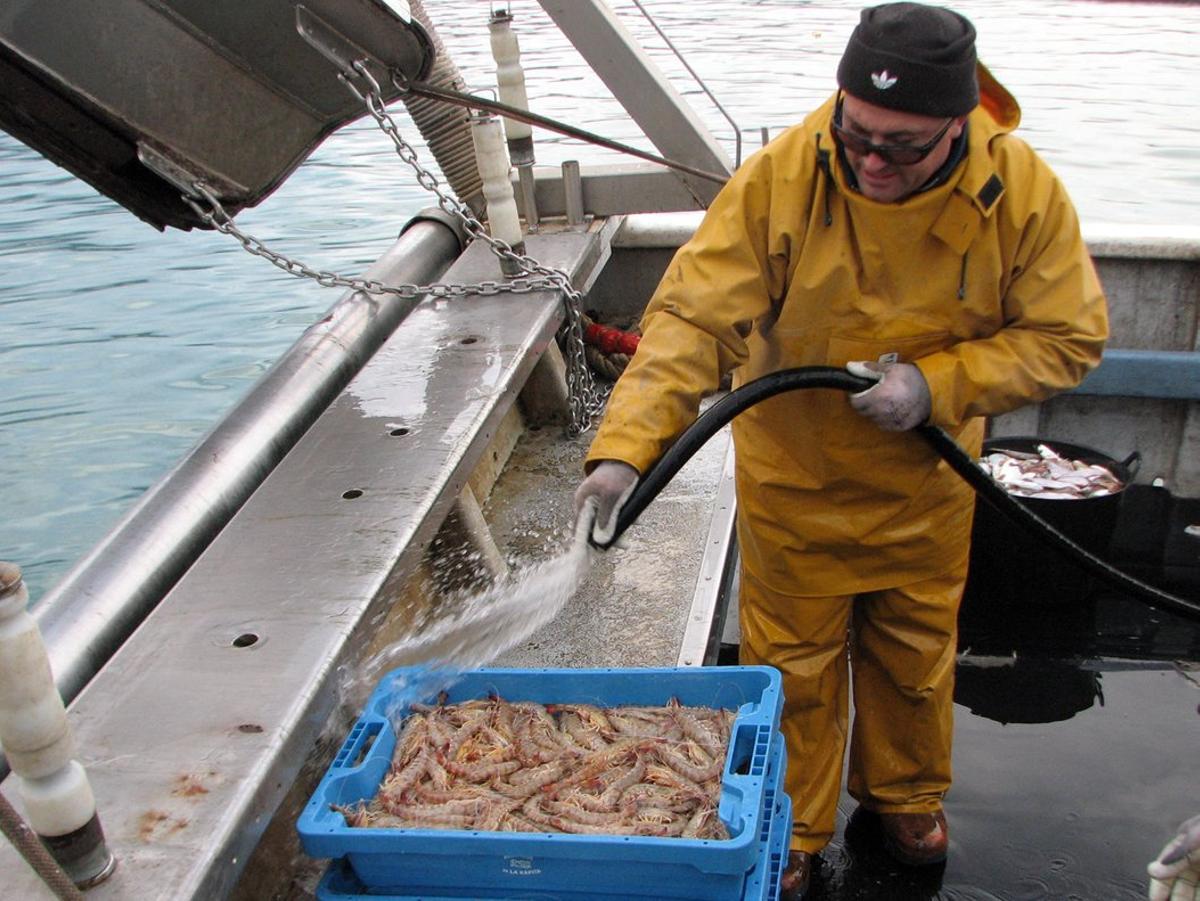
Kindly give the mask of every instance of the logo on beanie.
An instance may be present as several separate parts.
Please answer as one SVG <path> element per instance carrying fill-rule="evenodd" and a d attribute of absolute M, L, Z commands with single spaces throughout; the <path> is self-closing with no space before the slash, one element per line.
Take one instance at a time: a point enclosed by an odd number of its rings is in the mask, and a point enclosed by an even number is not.
<path fill-rule="evenodd" d="M 887 90 L 897 83 L 898 78 L 889 74 L 887 69 L 871 74 L 871 79 L 875 87 L 880 90 Z"/>

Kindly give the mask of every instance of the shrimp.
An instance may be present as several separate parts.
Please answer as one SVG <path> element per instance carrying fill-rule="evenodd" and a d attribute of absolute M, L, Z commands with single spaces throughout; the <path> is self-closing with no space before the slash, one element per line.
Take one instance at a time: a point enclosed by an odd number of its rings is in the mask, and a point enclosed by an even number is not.
<path fill-rule="evenodd" d="M 656 747 L 655 752 L 660 761 L 682 776 L 694 783 L 702 783 L 720 775 L 724 765 L 724 757 L 715 759 L 704 765 L 694 765 L 687 757 L 663 742 Z"/>
<path fill-rule="evenodd" d="M 608 746 L 608 742 L 602 734 L 587 725 L 580 715 L 574 711 L 567 711 L 562 714 L 561 720 L 562 726 L 567 735 L 581 748 L 591 751 L 599 751 L 604 749 Z"/>
<path fill-rule="evenodd" d="M 703 722 L 697 713 L 708 713 L 703 708 L 696 710 L 684 707 L 679 703 L 678 698 L 672 698 L 667 704 L 667 709 L 685 735 L 704 749 L 713 757 L 725 757 L 725 743 L 709 727 L 707 722 Z"/>
<path fill-rule="evenodd" d="M 350 826 L 657 836 L 727 837 L 716 811 L 732 713 L 710 708 L 685 708 L 676 700 L 663 707 L 602 708 L 589 704 L 511 703 L 492 697 L 453 705 L 411 705 L 387 776 L 370 804 L 338 808 Z"/>
<path fill-rule="evenodd" d="M 690 709 L 682 706 L 676 698 L 672 698 L 668 703 L 667 710 L 685 735 L 698 743 L 709 755 L 714 757 L 719 756 L 724 757 L 724 744 L 718 736 Z"/>
<path fill-rule="evenodd" d="M 591 811 L 569 801 L 563 801 L 543 800 L 543 807 L 554 814 L 576 823 L 595 826 L 606 825 L 619 825 L 625 818 L 625 814 L 620 811 Z"/>
<path fill-rule="evenodd" d="M 681 834 L 684 838 L 717 838 L 724 839 L 728 837 L 725 827 L 719 818 L 717 807 L 710 803 L 706 803 L 699 806 L 687 821 Z"/>
<path fill-rule="evenodd" d="M 428 740 L 428 724 L 424 715 L 416 715 L 408 718 L 405 722 L 398 737 L 396 750 L 393 754 L 392 771 L 399 771 L 416 757 Z"/>
<path fill-rule="evenodd" d="M 503 760 L 487 760 L 471 764 L 450 760 L 445 763 L 445 770 L 472 783 L 482 783 L 487 782 L 510 775 L 521 769 L 522 765 L 520 761 L 511 759 Z"/>
<path fill-rule="evenodd" d="M 556 760 L 514 775 L 510 780 L 511 784 L 524 788 L 528 787 L 536 790 L 559 779 L 564 775 L 567 765 L 566 761 Z"/>

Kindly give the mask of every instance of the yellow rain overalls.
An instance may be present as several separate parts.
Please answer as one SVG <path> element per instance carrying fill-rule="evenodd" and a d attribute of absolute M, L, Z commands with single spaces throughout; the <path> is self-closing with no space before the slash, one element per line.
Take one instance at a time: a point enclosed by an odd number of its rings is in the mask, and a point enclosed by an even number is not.
<path fill-rule="evenodd" d="M 967 153 L 946 183 L 893 204 L 877 203 L 849 188 L 829 132 L 835 97 L 746 161 L 715 200 L 693 238 L 678 251 L 647 309 L 639 349 L 616 386 L 587 461 L 620 460 L 644 473 L 697 415 L 700 400 L 732 369 L 736 385 L 783 368 L 874 360 L 887 353 L 919 366 L 932 393 L 931 423 L 947 430 L 969 453 L 979 454 L 985 417 L 1015 409 L 1076 385 L 1099 361 L 1107 332 L 1106 305 L 1071 204 L 1059 179 L 1023 141 L 1009 134 L 1021 117 L 1014 99 L 980 66 L 981 104 L 969 116 Z M 975 494 L 916 434 L 883 432 L 853 411 L 841 391 L 800 391 L 777 396 L 742 413 L 734 422 L 741 562 L 741 663 L 769 663 L 783 671 L 789 792 L 794 802 L 793 850 L 819 851 L 833 835 L 848 720 L 847 656 L 854 675 L 855 718 L 848 789 L 865 806 L 880 812 L 927 812 L 938 808 L 951 780 L 952 700 L 957 609 L 965 579 Z"/>

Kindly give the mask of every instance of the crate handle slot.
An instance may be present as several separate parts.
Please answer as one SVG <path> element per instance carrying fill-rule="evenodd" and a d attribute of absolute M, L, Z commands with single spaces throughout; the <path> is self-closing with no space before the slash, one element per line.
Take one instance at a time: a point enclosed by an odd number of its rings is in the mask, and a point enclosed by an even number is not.
<path fill-rule="evenodd" d="M 747 723 L 737 725 L 730 743 L 730 755 L 727 769 L 732 775 L 755 776 L 762 776 L 766 768 L 771 736 L 771 727 L 760 724 Z"/>
<path fill-rule="evenodd" d="M 361 766 L 365 760 L 376 739 L 382 730 L 383 724 L 380 720 L 367 723 L 360 722 L 355 725 L 332 764 L 332 769 L 355 769 Z"/>

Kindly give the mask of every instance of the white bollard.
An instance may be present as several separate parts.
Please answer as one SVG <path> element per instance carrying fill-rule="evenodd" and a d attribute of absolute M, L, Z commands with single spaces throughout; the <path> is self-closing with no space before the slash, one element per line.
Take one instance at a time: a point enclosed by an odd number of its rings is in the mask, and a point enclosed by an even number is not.
<path fill-rule="evenodd" d="M 523 255 L 525 250 L 518 212 L 509 176 L 510 168 L 499 119 L 484 112 L 474 112 L 471 116 L 471 131 L 484 194 L 487 204 L 487 220 L 489 233 L 494 238 L 505 242 L 519 255 Z M 512 261 L 501 257 L 501 269 L 508 275 L 517 275 L 523 270 Z"/>
<path fill-rule="evenodd" d="M 490 45 L 497 68 L 497 83 L 500 102 L 525 111 L 529 108 L 524 74 L 520 61 L 520 47 L 512 26 L 513 18 L 509 10 L 493 10 L 489 20 Z M 540 223 L 536 204 L 533 167 L 535 162 L 532 129 L 530 124 L 504 116 L 503 123 L 511 162 L 517 169 L 521 194 L 521 209 L 529 231 L 535 231 Z"/>
<path fill-rule="evenodd" d="M 28 594 L 18 566 L 0 561 L 0 744 L 14 773 L 29 825 L 77 887 L 91 886 L 107 877 L 116 865 L 103 836 L 90 783 L 82 766 L 75 759 L 75 747 L 64 705 L 54 683 L 49 661 L 36 620 L 27 612 Z"/>
<path fill-rule="evenodd" d="M 497 83 L 500 102 L 522 110 L 529 110 L 524 74 L 520 62 L 520 53 L 518 41 L 511 28 L 512 16 L 507 10 L 493 11 L 489 21 L 490 41 L 492 53 L 497 65 Z M 512 163 L 518 166 L 533 162 L 532 127 L 527 123 L 505 117 L 503 123 Z"/>

